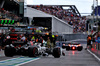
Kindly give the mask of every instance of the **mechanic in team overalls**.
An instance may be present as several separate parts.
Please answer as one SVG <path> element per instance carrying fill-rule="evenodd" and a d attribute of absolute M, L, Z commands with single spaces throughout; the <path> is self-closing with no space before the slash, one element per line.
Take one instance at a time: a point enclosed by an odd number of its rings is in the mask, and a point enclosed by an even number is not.
<path fill-rule="evenodd" d="M 86 50 L 89 46 L 91 48 L 92 47 L 91 44 L 91 37 L 92 36 L 88 35 L 87 39 L 87 43 Z"/>
<path fill-rule="evenodd" d="M 29 40 L 27 41 L 31 41 L 32 36 L 30 34 L 27 39 Z"/>
<path fill-rule="evenodd" d="M 10 37 L 9 34 L 5 37 L 5 45 L 10 45 L 11 43 Z"/>
<path fill-rule="evenodd" d="M 17 39 L 19 41 L 21 41 L 21 38 L 20 34 L 18 34 Z"/>
<path fill-rule="evenodd" d="M 43 38 L 41 37 L 39 37 L 39 41 L 41 44 L 42 47 L 43 45 Z"/>
<path fill-rule="evenodd" d="M 47 44 L 47 48 L 51 48 L 51 43 L 49 42 L 51 42 L 49 37 L 48 36 Z"/>
<path fill-rule="evenodd" d="M 23 33 L 21 40 L 21 41 L 25 41 L 26 38 L 24 34 Z"/>
<path fill-rule="evenodd" d="M 35 41 L 35 36 L 32 36 L 31 40 Z"/>

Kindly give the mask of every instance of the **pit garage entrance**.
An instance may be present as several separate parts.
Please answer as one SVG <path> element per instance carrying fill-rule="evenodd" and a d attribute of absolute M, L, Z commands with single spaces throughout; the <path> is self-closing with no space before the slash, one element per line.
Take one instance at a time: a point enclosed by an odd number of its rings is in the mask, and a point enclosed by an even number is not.
<path fill-rule="evenodd" d="M 52 28 L 52 18 L 50 17 L 33 17 L 33 18 L 32 22 L 33 20 L 32 24 L 35 26 L 40 26 L 49 28 L 50 31 Z"/>

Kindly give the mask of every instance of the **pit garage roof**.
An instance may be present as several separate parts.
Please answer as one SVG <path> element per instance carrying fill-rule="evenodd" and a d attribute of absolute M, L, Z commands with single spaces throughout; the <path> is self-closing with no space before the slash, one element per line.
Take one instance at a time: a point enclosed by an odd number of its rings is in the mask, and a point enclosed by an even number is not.
<path fill-rule="evenodd" d="M 30 7 L 27 7 L 27 11 L 24 13 L 24 17 L 31 17 L 29 18 L 38 17 L 52 17 L 52 15 L 47 14 L 41 11 L 34 9 Z"/>

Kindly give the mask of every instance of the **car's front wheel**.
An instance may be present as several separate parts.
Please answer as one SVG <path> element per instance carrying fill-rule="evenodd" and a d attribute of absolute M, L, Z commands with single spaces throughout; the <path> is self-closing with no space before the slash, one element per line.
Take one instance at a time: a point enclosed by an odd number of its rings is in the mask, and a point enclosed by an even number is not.
<path fill-rule="evenodd" d="M 60 48 L 58 47 L 56 48 L 54 48 L 53 51 L 53 56 L 56 58 L 60 58 L 61 52 Z"/>

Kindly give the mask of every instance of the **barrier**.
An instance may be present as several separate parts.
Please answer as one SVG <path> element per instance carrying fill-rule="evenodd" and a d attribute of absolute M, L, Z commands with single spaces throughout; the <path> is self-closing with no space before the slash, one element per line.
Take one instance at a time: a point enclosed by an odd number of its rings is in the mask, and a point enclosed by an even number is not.
<path fill-rule="evenodd" d="M 86 39 L 87 41 L 87 36 L 89 35 L 86 34 L 64 34 L 64 38 L 68 40 L 66 41 L 73 40 L 82 39 Z"/>

